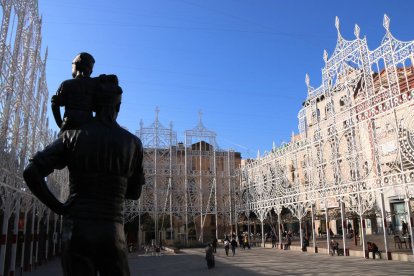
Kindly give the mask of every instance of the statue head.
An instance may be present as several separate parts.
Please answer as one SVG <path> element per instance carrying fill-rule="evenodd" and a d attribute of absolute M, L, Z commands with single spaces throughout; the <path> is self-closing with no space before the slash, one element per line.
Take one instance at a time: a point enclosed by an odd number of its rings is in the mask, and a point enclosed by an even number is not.
<path fill-rule="evenodd" d="M 123 92 L 121 88 L 118 84 L 118 79 L 116 75 L 100 75 L 97 79 L 99 83 L 99 91 L 96 95 L 95 109 L 97 118 L 108 122 L 114 122 L 116 119 L 119 112 L 122 98 L 122 94 Z"/>
<path fill-rule="evenodd" d="M 80 75 L 84 77 L 88 77 L 92 74 L 95 61 L 92 55 L 88 53 L 84 52 L 80 52 L 74 59 L 72 63 L 72 75 L 74 78 Z"/>

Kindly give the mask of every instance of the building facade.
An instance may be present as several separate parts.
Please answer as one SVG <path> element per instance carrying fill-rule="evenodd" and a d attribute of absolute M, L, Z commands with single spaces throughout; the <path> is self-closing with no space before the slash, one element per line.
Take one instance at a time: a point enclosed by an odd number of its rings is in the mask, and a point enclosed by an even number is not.
<path fill-rule="evenodd" d="M 346 40 L 341 36 L 338 17 L 335 23 L 338 33 L 337 45 L 331 56 L 324 52 L 325 66 L 322 70 L 322 85 L 316 89 L 311 86 L 309 76 L 305 79 L 308 90 L 308 95 L 298 116 L 299 122 L 299 134 L 292 137 L 290 142 L 279 147 L 274 147 L 270 152 L 243 166 L 240 171 L 240 192 L 243 196 L 242 203 L 238 208 L 241 212 L 255 212 L 262 224 L 273 211 L 278 215 L 279 224 L 283 223 L 282 209 L 288 209 L 299 223 L 299 234 L 313 236 L 319 232 L 327 233 L 327 242 L 330 234 L 345 234 L 349 225 L 360 234 L 364 251 L 366 234 L 384 234 L 385 251 L 389 250 L 386 232 L 391 227 L 396 231 L 403 231 L 403 224 L 408 223 L 408 234 L 412 234 L 412 215 L 414 188 L 413 130 L 414 84 L 414 41 L 402 42 L 393 37 L 390 30 L 390 20 L 385 14 L 383 24 L 386 32 L 380 46 L 373 50 L 369 50 L 366 38 L 361 38 L 359 26 L 355 25 L 355 40 Z"/>
<path fill-rule="evenodd" d="M 126 222 L 135 223 L 135 228 L 131 228 L 129 240 L 141 244 L 147 244 L 154 240 L 157 244 L 161 241 L 176 242 L 187 245 L 190 241 L 201 242 L 209 242 L 216 238 L 232 231 L 231 225 L 235 225 L 235 203 L 232 195 L 236 186 L 236 170 L 240 165 L 241 158 L 240 153 L 229 150 L 220 149 L 216 140 L 216 133 L 205 128 L 200 118 L 198 125 L 193 129 L 185 131 L 184 142 L 177 142 L 177 136 L 171 125 L 167 128 L 159 122 L 157 109 L 155 122 L 146 128 L 142 123 L 136 135 L 143 141 L 144 151 L 144 169 L 146 177 L 146 184 L 138 201 L 131 201 L 126 204 Z"/>

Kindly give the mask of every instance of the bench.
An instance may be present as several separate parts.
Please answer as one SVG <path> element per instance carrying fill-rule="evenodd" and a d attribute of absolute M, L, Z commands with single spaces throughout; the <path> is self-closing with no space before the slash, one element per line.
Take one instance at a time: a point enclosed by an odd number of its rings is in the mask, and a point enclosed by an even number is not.
<path fill-rule="evenodd" d="M 399 236 L 398 235 L 394 236 L 395 249 L 397 246 L 397 244 L 399 249 L 403 248 L 402 247 L 402 244 L 406 245 L 405 246 L 405 248 L 407 248 L 407 244 L 406 240 L 401 240 Z"/>

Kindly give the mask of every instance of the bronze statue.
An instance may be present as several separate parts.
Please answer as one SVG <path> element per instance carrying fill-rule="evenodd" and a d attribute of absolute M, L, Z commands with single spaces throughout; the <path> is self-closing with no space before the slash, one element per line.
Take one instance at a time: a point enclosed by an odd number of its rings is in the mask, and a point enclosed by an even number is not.
<path fill-rule="evenodd" d="M 93 98 L 92 105 L 97 115 L 76 128 L 63 131 L 59 137 L 42 151 L 36 153 L 24 171 L 23 176 L 32 193 L 56 213 L 63 216 L 62 251 L 62 265 L 65 276 L 78 275 L 115 275 L 130 275 L 129 270 L 123 224 L 124 199 L 138 199 L 145 181 L 142 164 L 143 158 L 143 150 L 141 140 L 118 125 L 116 120 L 121 104 L 122 89 L 110 78 L 101 78 L 98 83 L 99 91 Z M 65 203 L 60 202 L 48 188 L 45 178 L 56 169 L 62 169 L 68 167 L 70 178 L 70 195 Z"/>
<path fill-rule="evenodd" d="M 96 88 L 97 82 L 89 76 L 93 73 L 93 68 L 95 61 L 93 56 L 88 53 L 82 52 L 75 57 L 72 63 L 72 73 L 73 79 L 65 80 L 59 87 L 56 93 L 51 100 L 51 106 L 54 118 L 58 126 L 61 130 L 60 133 L 67 129 L 74 129 L 87 122 L 92 118 L 92 108 L 94 93 L 96 93 L 97 87 Z M 64 106 L 65 108 L 63 119 L 61 118 L 60 107 Z"/>

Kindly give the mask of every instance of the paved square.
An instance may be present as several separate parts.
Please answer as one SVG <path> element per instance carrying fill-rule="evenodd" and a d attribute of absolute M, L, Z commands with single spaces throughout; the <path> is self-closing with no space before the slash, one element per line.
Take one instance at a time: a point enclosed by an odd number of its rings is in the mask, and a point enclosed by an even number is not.
<path fill-rule="evenodd" d="M 131 275 L 151 275 L 158 276 L 170 275 L 174 276 L 197 275 L 233 275 L 237 276 L 246 275 L 414 275 L 414 267 L 412 262 L 407 262 L 380 260 L 365 259 L 358 257 L 331 256 L 320 253 L 316 254 L 308 252 L 304 252 L 266 248 L 259 248 L 257 247 L 250 250 L 242 250 L 238 247 L 236 251 L 236 256 L 226 256 L 223 248 L 218 248 L 216 256 L 216 267 L 208 271 L 204 255 L 204 249 L 187 249 L 178 254 L 166 253 L 161 256 L 151 256 L 139 255 L 135 253 L 129 255 L 130 259 Z M 30 273 L 24 273 L 23 275 L 35 276 L 52 275 L 62 275 L 60 267 L 59 258 L 56 258 L 47 264 Z M 20 275 L 17 271 L 16 275 Z"/>

